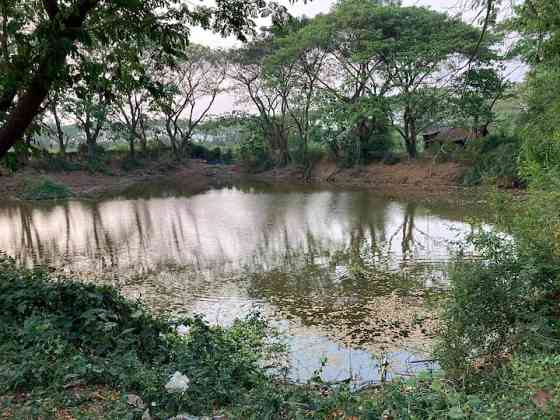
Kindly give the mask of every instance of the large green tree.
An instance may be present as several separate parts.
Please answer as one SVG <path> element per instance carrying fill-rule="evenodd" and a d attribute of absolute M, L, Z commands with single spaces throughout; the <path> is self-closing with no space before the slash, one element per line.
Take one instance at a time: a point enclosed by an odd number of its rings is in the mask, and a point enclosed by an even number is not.
<path fill-rule="evenodd" d="M 254 19 L 263 15 L 283 11 L 263 0 L 218 0 L 215 7 L 195 6 L 175 0 L 0 0 L 0 158 L 24 135 L 39 112 L 53 85 L 66 78 L 69 62 L 79 59 L 80 48 L 101 49 L 118 44 L 134 46 L 139 55 L 147 43 L 156 43 L 164 51 L 174 54 L 184 49 L 188 41 L 189 27 L 199 25 L 226 35 L 233 34 L 244 41 L 254 26 Z"/>
<path fill-rule="evenodd" d="M 414 158 L 417 154 L 417 137 L 421 131 L 438 119 L 438 104 L 442 102 L 441 93 L 454 84 L 457 79 L 461 77 L 467 66 L 474 66 L 485 60 L 493 57 L 487 48 L 487 44 L 479 45 L 480 31 L 476 28 L 448 15 L 417 7 L 373 6 L 362 14 L 362 18 L 358 21 L 363 29 L 367 27 L 375 28 L 365 47 L 359 53 L 374 56 L 378 64 L 372 78 L 384 80 L 390 85 L 385 95 L 389 117 L 402 138 L 410 157 Z M 466 64 L 473 56 L 477 56 L 470 64 Z M 346 7 L 351 5 L 353 1 L 348 1 Z"/>
<path fill-rule="evenodd" d="M 282 32 L 275 34 L 274 47 L 272 52 L 264 63 L 267 75 L 278 84 L 284 79 L 277 76 L 284 75 L 290 98 L 286 102 L 286 108 L 295 128 L 298 138 L 300 158 L 302 162 L 307 162 L 308 156 L 308 149 L 312 127 L 312 118 L 317 111 L 317 103 L 320 99 L 317 95 L 320 87 L 319 78 L 323 70 L 327 53 L 314 42 L 314 34 L 303 30 L 309 22 L 305 19 L 291 19 L 290 24 L 285 26 Z"/>
<path fill-rule="evenodd" d="M 401 136 L 410 156 L 414 158 L 417 154 L 417 137 L 422 130 L 437 120 L 448 89 L 455 88 L 466 72 L 496 58 L 488 46 L 494 41 L 493 37 L 483 37 L 479 29 L 449 15 L 418 7 L 402 7 L 397 2 L 377 0 L 343 0 L 338 2 L 329 14 L 316 17 L 297 34 L 290 37 L 283 50 L 295 52 L 294 59 L 300 59 L 302 52 L 314 52 L 318 49 L 323 50 L 321 71 L 312 73 L 321 89 L 338 102 L 338 107 L 346 109 L 344 121 L 353 123 L 354 127 L 342 127 L 352 133 L 359 143 L 366 144 L 379 128 L 379 111 L 382 110 Z M 369 111 L 363 104 L 373 105 Z M 353 114 L 353 118 L 346 117 Z"/>

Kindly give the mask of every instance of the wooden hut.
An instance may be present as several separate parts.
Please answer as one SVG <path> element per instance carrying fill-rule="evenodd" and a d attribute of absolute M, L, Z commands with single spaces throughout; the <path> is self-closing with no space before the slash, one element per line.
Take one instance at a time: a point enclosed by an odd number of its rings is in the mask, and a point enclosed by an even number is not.
<path fill-rule="evenodd" d="M 433 144 L 445 145 L 443 144 L 454 144 L 463 147 L 468 142 L 474 139 L 482 137 L 478 130 L 474 131 L 469 129 L 453 127 L 442 127 L 428 130 L 424 132 L 423 137 L 426 148 L 430 148 Z"/>

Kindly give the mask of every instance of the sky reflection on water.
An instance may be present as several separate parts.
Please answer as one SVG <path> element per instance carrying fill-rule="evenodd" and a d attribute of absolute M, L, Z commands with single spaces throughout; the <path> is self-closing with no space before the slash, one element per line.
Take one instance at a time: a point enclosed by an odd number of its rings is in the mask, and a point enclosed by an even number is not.
<path fill-rule="evenodd" d="M 379 334 L 380 327 L 371 322 L 387 324 L 395 307 L 424 291 L 446 285 L 444 266 L 452 256 L 451 243 L 471 231 L 466 210 L 451 206 L 430 206 L 387 199 L 367 191 L 328 190 L 309 187 L 277 187 L 254 185 L 216 189 L 192 196 L 180 195 L 170 185 L 158 184 L 118 197 L 95 201 L 73 201 L 41 204 L 13 203 L 0 206 L 0 248 L 26 265 L 50 265 L 69 272 L 79 272 L 96 279 L 108 279 L 130 296 L 141 297 L 154 309 L 180 314 L 204 313 L 211 322 L 227 323 L 258 308 L 286 331 L 293 347 L 292 357 L 294 378 L 305 379 L 320 366 L 320 357 L 329 358 L 324 379 L 338 380 L 355 373 L 363 380 L 375 379 L 378 372 L 371 352 L 349 346 L 328 330 L 348 329 L 348 336 L 359 337 L 353 344 L 365 347 L 376 336 L 376 344 L 385 345 L 400 367 L 414 355 L 398 340 L 417 326 L 399 325 L 390 333 Z"/>

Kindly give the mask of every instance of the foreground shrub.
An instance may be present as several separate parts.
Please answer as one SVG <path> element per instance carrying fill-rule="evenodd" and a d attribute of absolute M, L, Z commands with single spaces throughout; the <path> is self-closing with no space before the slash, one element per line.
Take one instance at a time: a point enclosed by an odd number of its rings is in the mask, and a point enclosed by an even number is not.
<path fill-rule="evenodd" d="M 147 404 L 155 403 L 152 413 L 164 417 L 182 412 L 197 414 L 210 414 L 214 409 L 249 404 L 252 399 L 263 394 L 259 390 L 271 384 L 267 369 L 262 367 L 262 360 L 271 360 L 272 354 L 283 349 L 269 340 L 269 328 L 259 316 L 253 316 L 244 321 L 238 321 L 230 328 L 210 327 L 200 318 L 181 320 L 191 328 L 188 337 L 179 337 L 171 320 L 148 313 L 140 303 L 127 300 L 112 288 L 90 285 L 54 278 L 44 271 L 20 269 L 10 259 L 0 256 L 0 389 L 0 396 L 14 392 L 28 392 L 51 396 L 60 394 L 72 384 L 104 385 L 123 393 L 132 392 L 141 396 Z M 168 393 L 165 386 L 171 376 L 178 371 L 190 377 L 192 386 L 183 393 Z"/>
<path fill-rule="evenodd" d="M 535 284 L 533 280 L 536 268 L 531 265 L 525 265 L 523 260 L 518 258 L 516 249 L 510 240 L 502 238 L 492 233 L 484 233 L 469 240 L 480 254 L 481 260 L 461 259 L 455 263 L 450 272 L 451 287 L 442 321 L 444 326 L 440 336 L 439 358 L 446 372 L 451 376 L 464 378 L 474 371 L 477 366 L 485 364 L 495 364 L 512 352 L 527 349 L 537 350 L 543 343 L 543 337 L 548 334 L 546 311 L 543 302 L 545 297 L 542 285 Z"/>
<path fill-rule="evenodd" d="M 560 218 L 558 211 L 560 194 L 533 191 L 522 201 L 513 203 L 502 195 L 497 195 L 495 201 L 498 227 L 503 234 L 480 231 L 471 236 L 469 242 L 480 257 L 476 259 L 459 258 L 450 271 L 450 293 L 443 316 L 438 354 L 445 370 L 451 377 L 467 380 L 476 369 L 487 365 L 496 366 L 513 355 L 535 355 L 555 352 L 560 338 L 559 305 L 560 279 Z"/>

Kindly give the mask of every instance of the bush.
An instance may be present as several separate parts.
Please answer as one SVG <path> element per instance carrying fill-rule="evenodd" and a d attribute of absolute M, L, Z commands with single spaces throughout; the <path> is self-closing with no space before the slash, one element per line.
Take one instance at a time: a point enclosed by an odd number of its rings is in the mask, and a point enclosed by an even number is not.
<path fill-rule="evenodd" d="M 32 166 L 37 169 L 49 172 L 67 172 L 78 171 L 83 169 L 82 165 L 78 163 L 69 161 L 63 157 L 48 155 L 44 157 L 37 160 L 34 160 Z"/>
<path fill-rule="evenodd" d="M 542 63 L 535 67 L 528 76 L 526 89 L 527 111 L 523 114 L 524 124 L 521 134 L 523 141 L 521 157 L 522 163 L 522 170 L 524 177 L 534 182 L 539 180 L 539 186 L 548 190 L 557 189 L 560 185 L 560 133 L 558 122 L 558 116 L 560 112 L 560 72 L 557 60 L 547 63 Z"/>
<path fill-rule="evenodd" d="M 261 389 L 269 384 L 270 378 L 261 367 L 264 358 L 269 358 L 274 354 L 280 354 L 285 350 L 280 342 L 268 340 L 269 329 L 266 322 L 258 315 L 251 315 L 244 321 L 235 321 L 231 328 L 209 327 L 200 317 L 187 322 L 191 327 L 191 338 L 176 356 L 175 366 L 182 372 L 188 372 L 192 382 L 189 392 L 181 403 L 188 405 L 191 412 L 207 413 L 217 406 L 230 406 L 246 400 L 246 394 L 252 390 Z"/>
<path fill-rule="evenodd" d="M 263 387 L 272 386 L 267 369 L 261 367 L 263 362 L 284 349 L 269 339 L 269 328 L 261 318 L 255 315 L 244 321 L 238 321 L 230 328 L 210 327 L 200 318 L 171 321 L 166 318 L 152 315 L 140 303 L 127 300 L 112 288 L 79 283 L 63 278 L 55 278 L 40 269 L 30 270 L 18 268 L 12 260 L 0 255 L 0 388 L 0 396 L 12 392 L 31 392 L 43 401 L 49 396 L 64 392 L 68 384 L 105 385 L 122 393 L 131 392 L 140 395 L 147 404 L 155 403 L 151 409 L 152 415 L 165 418 L 180 412 L 199 414 L 211 414 L 214 409 L 240 405 L 253 406 Z M 171 375 L 179 370 L 191 378 L 191 387 L 185 393 L 167 393 L 165 386 Z M 178 321 L 188 325 L 191 331 L 187 337 L 178 337 L 174 327 Z"/>
<path fill-rule="evenodd" d="M 229 148 L 225 150 L 225 151 L 222 155 L 222 159 L 224 164 L 230 164 L 234 162 L 235 158 L 234 154 L 231 148 Z"/>
<path fill-rule="evenodd" d="M 304 169 L 306 177 L 310 176 L 312 168 L 327 155 L 323 145 L 319 143 L 315 142 L 310 142 L 308 146 L 307 151 L 304 155 L 301 143 L 296 145 L 290 154 L 290 161 L 297 165 L 301 165 Z"/>
<path fill-rule="evenodd" d="M 194 159 L 201 159 L 206 161 L 211 164 L 227 164 L 231 163 L 234 159 L 233 153 L 231 149 L 227 149 L 223 150 L 218 146 L 211 149 L 202 144 L 196 143 L 192 143 L 190 157 Z"/>
<path fill-rule="evenodd" d="M 19 198 L 26 200 L 50 200 L 67 199 L 73 197 L 72 191 L 66 186 L 55 182 L 47 178 L 42 178 L 36 182 L 28 183 L 23 191 L 19 194 Z"/>
<path fill-rule="evenodd" d="M 560 217 L 558 213 L 560 194 L 556 192 L 531 191 L 523 201 L 512 202 L 511 197 L 500 194 L 495 196 L 494 205 L 497 228 L 504 233 L 488 232 L 480 229 L 469 238 L 468 243 L 476 252 L 477 258 L 459 256 L 450 271 L 450 291 L 444 306 L 436 353 L 447 378 L 442 389 L 449 391 L 452 385 L 457 391 L 457 397 L 464 401 L 476 400 L 478 404 L 453 408 L 454 418 L 500 419 L 505 418 L 556 418 L 560 404 L 560 357 L 558 353 L 560 338 L 560 319 L 558 307 L 560 291 Z"/>
<path fill-rule="evenodd" d="M 238 151 L 240 163 L 250 172 L 260 172 L 265 171 L 274 167 L 274 161 L 267 146 L 264 138 L 260 132 L 251 136 L 243 140 L 240 145 Z"/>
<path fill-rule="evenodd" d="M 7 167 L 8 166 L 3 165 L 1 161 L 0 162 L 0 177 L 5 176 L 11 176 L 13 172 L 12 171 L 12 170 Z"/>
<path fill-rule="evenodd" d="M 431 376 L 425 373 L 407 381 L 398 380 L 384 387 L 372 398 L 354 397 L 354 403 L 345 410 L 348 416 L 354 415 L 358 418 L 382 418 L 405 419 L 513 419 L 556 419 L 560 405 L 560 357 L 551 355 L 542 355 L 537 357 L 514 357 L 510 364 L 495 371 L 474 374 L 470 377 L 474 385 L 470 390 L 462 386 L 455 386 L 444 376 L 439 375 Z"/>
<path fill-rule="evenodd" d="M 351 131 L 343 133 L 330 141 L 329 145 L 332 153 L 341 167 L 351 167 L 356 165 L 367 164 L 377 161 L 382 161 L 391 148 L 391 137 L 390 132 L 386 126 L 379 126 L 373 131 L 365 141 L 359 138 Z"/>
<path fill-rule="evenodd" d="M 8 152 L 2 159 L 2 164 L 11 172 L 16 172 L 19 168 L 20 167 L 16 153 L 12 152 Z"/>
<path fill-rule="evenodd" d="M 469 161 L 472 165 L 464 175 L 463 182 L 467 185 L 479 185 L 486 182 L 492 182 L 504 187 L 518 187 L 523 185 L 520 173 L 519 163 L 521 146 L 521 140 L 517 137 L 511 137 L 500 135 L 490 135 L 488 137 L 470 142 L 466 147 L 464 153 L 459 154 L 459 159 L 464 158 Z"/>
<path fill-rule="evenodd" d="M 214 164 L 223 162 L 222 161 L 222 152 L 220 147 L 215 147 L 211 149 L 210 149 L 207 154 L 207 159 L 208 163 Z"/>
<path fill-rule="evenodd" d="M 169 333 L 171 329 L 168 324 L 147 314 L 140 305 L 128 302 L 113 289 L 71 282 L 64 279 L 52 281 L 46 272 L 39 270 L 31 271 L 17 268 L 12 260 L 0 256 L 0 330 L 2 353 L 5 357 L 1 373 L 0 391 L 32 389 L 36 386 L 48 387 L 52 382 L 63 386 L 66 375 L 84 376 L 95 382 L 108 379 L 119 370 L 111 368 L 111 355 L 134 355 L 139 362 L 161 362 L 169 360 L 169 345 L 162 339 L 160 334 Z"/>
<path fill-rule="evenodd" d="M 254 315 L 227 328 L 210 326 L 200 318 L 172 321 L 149 314 L 140 303 L 127 300 L 111 288 L 79 283 L 63 278 L 58 279 L 39 269 L 29 270 L 18 268 L 10 258 L 0 257 L 0 395 L 18 392 L 32 399 L 31 403 L 9 405 L 8 409 L 17 418 L 36 418 L 51 417 L 62 408 L 73 409 L 80 401 L 69 397 L 65 390 L 75 387 L 82 393 L 89 385 L 109 386 L 118 393 L 103 398 L 117 402 L 95 418 L 141 418 L 143 411 L 118 402 L 118 395 L 131 392 L 140 396 L 148 406 L 153 418 L 168 418 L 179 413 L 202 415 L 222 412 L 229 418 L 257 419 L 266 418 L 343 418 L 448 419 L 555 418 L 560 403 L 560 357 L 552 354 L 513 357 L 511 363 L 491 372 L 471 374 L 471 387 L 454 386 L 446 377 L 425 372 L 409 380 L 396 380 L 370 391 L 354 392 L 345 384 L 330 389 L 319 382 L 301 386 L 282 382 L 263 366 L 263 361 L 272 362 L 284 354 L 284 345 L 273 336 L 264 319 Z M 192 385 L 186 392 L 169 394 L 164 388 L 168 380 L 177 370 L 189 376 Z M 190 327 L 187 337 L 178 337 L 174 327 L 179 321 Z M 7 400 L 0 397 L 0 411 Z M 88 417 L 83 413 L 76 418 Z"/>
<path fill-rule="evenodd" d="M 209 151 L 204 145 L 197 143 L 193 143 L 191 146 L 190 153 L 190 157 L 194 159 L 201 159 L 206 160 L 208 159 Z"/>
<path fill-rule="evenodd" d="M 96 174 L 98 173 L 111 176 L 114 175 L 109 165 L 109 159 L 107 156 L 103 158 L 98 158 L 91 160 L 87 160 L 86 164 L 86 168 L 90 174 Z"/>
<path fill-rule="evenodd" d="M 445 370 L 453 376 L 465 378 L 478 365 L 488 362 L 493 364 L 513 354 L 531 354 L 550 351 L 560 337 L 560 326 L 557 307 L 560 290 L 560 217 L 557 210 L 560 203 L 560 195 L 556 193 L 531 192 L 525 201 L 512 204 L 508 198 L 498 194 L 495 201 L 498 225 L 506 234 L 478 232 L 468 240 L 480 257 L 474 260 L 459 258 L 450 271 L 451 290 L 442 321 L 443 325 L 438 352 Z"/>
<path fill-rule="evenodd" d="M 495 364 L 512 352 L 529 348 L 538 349 L 539 339 L 546 329 L 546 319 L 542 315 L 539 308 L 542 303 L 542 294 L 538 286 L 534 285 L 531 277 L 534 273 L 531 267 L 524 266 L 517 256 L 515 248 L 511 242 L 492 233 L 479 235 L 471 240 L 484 262 L 476 260 L 459 260 L 452 268 L 450 274 L 451 289 L 447 306 L 442 318 L 443 328 L 439 335 L 440 343 L 438 355 L 442 365 L 449 375 L 457 377 L 465 377 L 478 365 Z"/>

